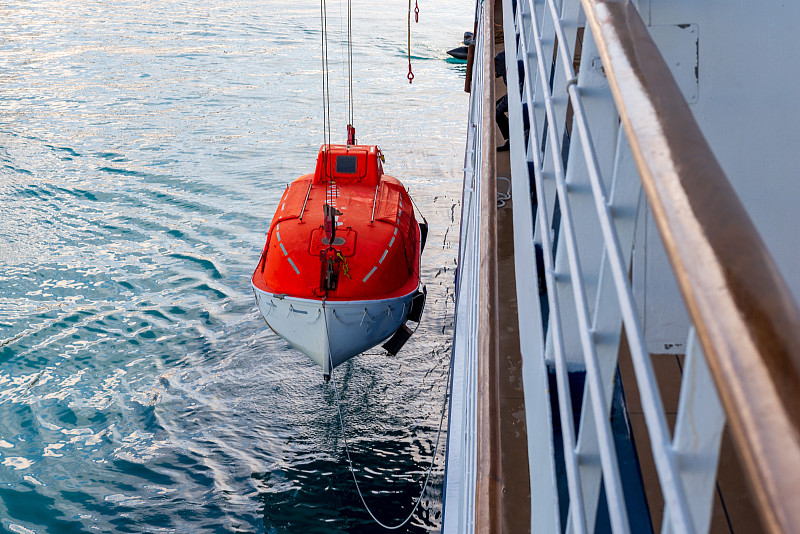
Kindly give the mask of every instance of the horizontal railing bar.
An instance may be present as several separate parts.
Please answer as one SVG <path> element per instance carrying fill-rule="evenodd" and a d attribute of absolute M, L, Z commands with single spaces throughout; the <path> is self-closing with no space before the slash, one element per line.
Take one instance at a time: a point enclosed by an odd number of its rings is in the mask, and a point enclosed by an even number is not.
<path fill-rule="evenodd" d="M 796 532 L 800 522 L 800 311 L 764 244 L 707 143 L 666 64 L 631 1 L 580 0 L 603 60 L 603 64 L 654 218 L 713 375 L 764 522 L 769 532 Z"/>
<path fill-rule="evenodd" d="M 646 346 L 640 321 L 635 306 L 634 299 L 616 230 L 613 224 L 608 202 L 582 101 L 577 85 L 571 81 L 577 82 L 571 57 L 571 51 L 553 0 L 547 0 L 558 38 L 561 63 L 568 82 L 567 89 L 573 109 L 573 115 L 583 151 L 608 260 L 616 290 L 640 393 L 642 406 L 654 453 L 654 459 L 662 486 L 662 492 L 678 532 L 689 534 L 694 531 L 690 518 L 685 492 L 680 482 L 675 458 L 672 452 L 670 435 L 658 386 Z"/>
<path fill-rule="evenodd" d="M 583 352 L 598 439 L 604 484 L 606 489 L 609 515 L 614 533 L 628 533 L 630 529 L 606 403 L 602 395 L 603 389 L 594 344 L 590 334 L 588 307 L 583 289 L 583 280 L 572 223 L 571 210 L 567 195 L 563 164 L 561 160 L 561 148 L 552 96 L 549 85 L 549 78 L 544 61 L 540 34 L 536 12 L 531 11 L 532 27 L 538 65 L 540 83 L 546 109 L 548 133 L 550 140 L 551 156 L 553 160 L 558 202 L 561 209 L 561 223 L 570 271 L 573 278 L 572 286 L 579 327 L 579 334 Z M 559 390 L 559 396 L 568 392 Z M 541 232 L 548 231 L 545 226 Z"/>

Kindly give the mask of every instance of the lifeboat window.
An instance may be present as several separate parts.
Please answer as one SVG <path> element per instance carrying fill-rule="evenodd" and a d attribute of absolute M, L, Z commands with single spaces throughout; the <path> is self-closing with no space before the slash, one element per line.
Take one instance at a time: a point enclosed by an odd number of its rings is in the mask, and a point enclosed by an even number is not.
<path fill-rule="evenodd" d="M 341 156 L 337 156 L 336 160 L 335 171 L 338 174 L 356 174 L 357 170 L 357 156 L 353 155 L 343 155 Z"/>

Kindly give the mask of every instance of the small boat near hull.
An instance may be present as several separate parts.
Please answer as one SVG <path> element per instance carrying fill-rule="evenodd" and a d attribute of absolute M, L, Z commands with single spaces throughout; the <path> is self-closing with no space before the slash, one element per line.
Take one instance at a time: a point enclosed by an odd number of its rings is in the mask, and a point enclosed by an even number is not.
<path fill-rule="evenodd" d="M 330 375 L 330 362 L 335 367 L 353 357 L 377 345 L 392 336 L 405 322 L 417 291 L 408 295 L 391 299 L 370 301 L 331 301 L 327 302 L 270 294 L 255 288 L 255 296 L 258 307 L 268 326 L 278 335 L 295 348 L 306 354 L 323 369 L 324 375 Z"/>
<path fill-rule="evenodd" d="M 468 46 L 461 46 L 447 51 L 449 55 L 456 59 L 463 60 L 467 60 L 468 56 Z"/>

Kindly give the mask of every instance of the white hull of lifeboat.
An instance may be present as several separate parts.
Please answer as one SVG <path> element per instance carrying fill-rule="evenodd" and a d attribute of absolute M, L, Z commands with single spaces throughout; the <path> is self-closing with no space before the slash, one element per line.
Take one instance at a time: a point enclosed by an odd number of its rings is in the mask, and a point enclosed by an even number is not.
<path fill-rule="evenodd" d="M 404 323 L 416 291 L 404 296 L 390 299 L 358 301 L 328 301 L 323 305 L 322 301 L 274 295 L 263 291 L 254 286 L 255 298 L 260 311 L 266 322 L 271 329 L 295 348 L 304 353 L 321 366 L 325 375 L 330 375 L 330 361 L 334 367 L 386 340 Z"/>

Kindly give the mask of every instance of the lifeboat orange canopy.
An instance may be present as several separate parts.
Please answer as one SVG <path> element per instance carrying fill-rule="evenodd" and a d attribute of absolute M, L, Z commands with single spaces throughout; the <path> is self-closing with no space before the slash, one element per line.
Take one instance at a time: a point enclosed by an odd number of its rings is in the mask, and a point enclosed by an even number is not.
<path fill-rule="evenodd" d="M 345 300 L 370 300 L 396 297 L 414 292 L 419 285 L 420 230 L 415 218 L 412 201 L 402 184 L 396 179 L 383 173 L 382 155 L 378 147 L 363 145 L 323 145 L 318 154 L 315 173 L 301 176 L 289 185 L 282 196 L 269 230 L 263 254 L 253 277 L 254 286 L 266 292 L 310 299 Z M 337 289 L 325 292 L 320 282 L 321 272 L 325 267 L 320 256 L 332 249 L 340 261 Z M 324 228 L 324 207 L 326 201 L 338 210 L 335 238 L 332 245 L 328 242 Z"/>

